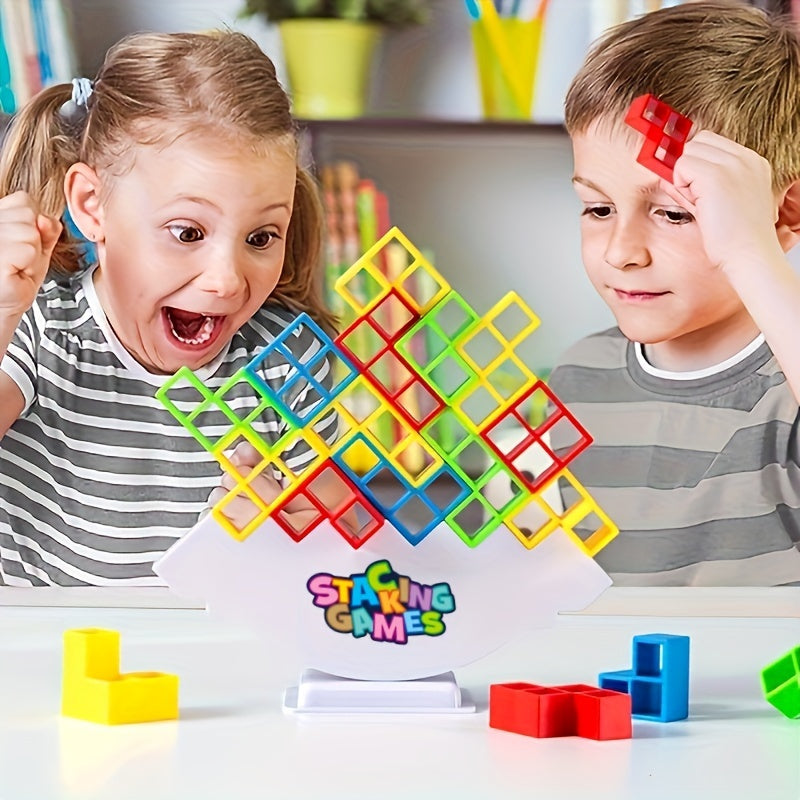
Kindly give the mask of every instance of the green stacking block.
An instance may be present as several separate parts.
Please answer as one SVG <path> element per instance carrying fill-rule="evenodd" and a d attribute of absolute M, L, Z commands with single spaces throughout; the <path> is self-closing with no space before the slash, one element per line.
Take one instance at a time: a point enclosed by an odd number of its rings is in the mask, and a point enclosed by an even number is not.
<path fill-rule="evenodd" d="M 782 657 L 765 668 L 761 673 L 762 686 L 766 700 L 790 719 L 800 719 L 800 644 Z"/>

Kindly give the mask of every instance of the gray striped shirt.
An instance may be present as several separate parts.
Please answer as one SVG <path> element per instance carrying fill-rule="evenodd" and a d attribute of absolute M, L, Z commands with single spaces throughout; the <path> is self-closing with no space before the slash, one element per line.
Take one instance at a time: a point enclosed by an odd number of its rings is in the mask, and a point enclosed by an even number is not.
<path fill-rule="evenodd" d="M 596 557 L 601 566 L 621 585 L 781 585 L 800 581 L 800 457 L 798 450 L 798 404 L 766 342 L 757 343 L 727 365 L 698 377 L 647 370 L 638 346 L 628 341 L 616 327 L 580 341 L 566 353 L 548 383 L 595 440 L 570 467 L 622 532 Z M 571 441 L 565 426 L 556 426 L 552 439 L 556 450 L 563 453 Z M 566 507 L 574 499 L 564 496 Z"/>
<path fill-rule="evenodd" d="M 0 442 L 0 583 L 14 585 L 164 585 L 152 571 L 152 563 L 194 523 L 222 474 L 218 464 L 154 396 L 167 377 L 146 372 L 124 349 L 111 330 L 96 296 L 89 269 L 71 278 L 46 283 L 32 309 L 24 316 L 0 368 L 12 377 L 25 395 L 25 409 Z M 210 391 L 218 389 L 295 318 L 295 313 L 270 304 L 259 310 L 215 360 L 195 373 Z M 260 401 L 247 382 L 239 382 L 224 398 L 241 419 Z M 214 407 L 198 416 L 195 423 L 210 439 L 226 434 L 232 423 Z M 319 350 L 319 339 L 306 327 L 300 327 L 287 343 L 298 361 Z M 252 425 L 265 439 L 274 441 L 286 428 L 269 408 Z M 202 401 L 196 389 L 182 383 L 170 390 L 170 398 L 187 413 Z M 273 388 L 283 384 L 289 367 L 279 356 L 266 362 L 262 375 Z M 300 470 L 312 455 L 303 442 L 284 455 L 291 469 Z M 329 415 L 317 427 L 322 437 L 331 444 L 337 436 L 335 415 Z M 298 411 L 310 401 L 300 380 L 289 400 Z M 321 357 L 314 365 L 316 380 L 330 385 L 328 361 Z"/>

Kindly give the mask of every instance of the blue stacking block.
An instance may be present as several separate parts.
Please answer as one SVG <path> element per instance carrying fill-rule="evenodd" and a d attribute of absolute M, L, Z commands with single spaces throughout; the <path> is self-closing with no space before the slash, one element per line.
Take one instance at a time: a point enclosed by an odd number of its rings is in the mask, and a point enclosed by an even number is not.
<path fill-rule="evenodd" d="M 633 717 L 663 722 L 680 720 L 688 717 L 689 672 L 689 637 L 685 636 L 655 633 L 633 637 L 633 669 L 599 673 L 599 687 L 630 694 Z"/>
<path fill-rule="evenodd" d="M 390 513 L 387 517 L 411 544 L 416 544 L 442 523 L 456 506 L 469 496 L 470 489 L 459 476 L 445 463 L 422 485 L 413 490 L 409 497 L 392 507 Z M 458 491 L 442 508 L 431 498 L 429 493 L 437 480 L 445 476 L 450 478 Z M 428 522 L 411 530 L 402 520 L 403 507 L 407 504 L 415 503 L 424 515 L 426 508 L 429 516 Z"/>
<path fill-rule="evenodd" d="M 403 506 L 415 499 L 429 506 L 410 483 L 380 451 L 376 445 L 363 432 L 359 431 L 351 437 L 343 447 L 332 455 L 332 459 L 363 493 L 370 502 L 398 531 L 410 544 L 416 545 L 436 526 L 429 524 L 421 530 L 413 530 L 404 524 L 398 513 Z M 368 448 L 374 456 L 375 465 L 363 475 L 356 474 L 347 463 L 347 449 L 357 445 Z M 393 480 L 390 489 L 391 499 L 382 498 L 370 483 L 383 471 Z M 431 509 L 432 516 L 435 510 Z"/>
<path fill-rule="evenodd" d="M 281 414 L 291 420 L 296 427 L 302 428 L 336 398 L 359 375 L 358 371 L 330 337 L 307 313 L 303 312 L 294 320 L 272 341 L 267 344 L 244 368 L 249 381 L 264 396 L 274 400 Z M 294 356 L 288 337 L 297 335 L 302 327 L 309 328 L 316 338 L 319 347 L 304 354 L 300 360 Z M 266 383 L 261 373 L 271 359 L 277 364 L 285 363 L 289 369 L 280 387 L 275 390 Z M 316 397 L 316 401 L 306 404 L 300 413 L 293 409 L 290 398 L 299 380 L 303 386 L 308 385 Z M 330 386 L 326 386 L 315 380 L 312 374 L 319 369 L 319 362 L 326 358 L 331 361 L 330 368 L 335 374 L 331 376 Z M 344 366 L 343 370 L 338 367 L 338 362 Z"/>

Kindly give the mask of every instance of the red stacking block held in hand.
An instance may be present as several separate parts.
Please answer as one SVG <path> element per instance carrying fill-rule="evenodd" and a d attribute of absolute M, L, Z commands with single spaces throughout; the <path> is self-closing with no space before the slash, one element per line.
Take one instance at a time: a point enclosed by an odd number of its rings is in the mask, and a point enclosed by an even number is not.
<path fill-rule="evenodd" d="M 636 98 L 631 105 L 625 117 L 625 123 L 645 135 L 645 141 L 637 157 L 637 161 L 668 181 L 673 183 L 673 172 L 675 163 L 681 154 L 692 127 L 692 121 L 649 93 Z"/>

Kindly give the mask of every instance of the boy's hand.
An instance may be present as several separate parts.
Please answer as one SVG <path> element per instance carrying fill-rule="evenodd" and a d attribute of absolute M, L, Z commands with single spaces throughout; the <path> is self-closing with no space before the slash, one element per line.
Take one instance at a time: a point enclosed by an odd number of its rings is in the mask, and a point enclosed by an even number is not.
<path fill-rule="evenodd" d="M 772 190 L 770 164 L 752 150 L 713 132 L 702 130 L 687 141 L 674 169 L 674 185 L 662 180 L 661 188 L 680 205 L 693 214 L 700 228 L 706 253 L 712 262 L 724 271 L 731 265 L 763 260 L 765 254 L 774 255 L 780 248 L 775 229 L 777 202 Z"/>
<path fill-rule="evenodd" d="M 47 273 L 52 253 L 62 229 L 60 221 L 37 213 L 27 193 L 17 192 L 0 199 L 0 315 L 7 317 L 20 317 L 30 308 Z"/>

